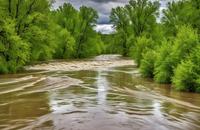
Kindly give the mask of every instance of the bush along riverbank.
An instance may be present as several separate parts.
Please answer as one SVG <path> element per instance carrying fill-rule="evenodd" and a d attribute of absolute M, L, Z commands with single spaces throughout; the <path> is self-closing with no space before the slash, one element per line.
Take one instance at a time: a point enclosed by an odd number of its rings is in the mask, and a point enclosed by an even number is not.
<path fill-rule="evenodd" d="M 191 0 L 185 1 L 183 0 L 169 3 L 167 9 L 164 9 L 162 13 L 163 17 L 158 20 L 159 8 L 159 2 L 153 2 L 146 0 L 142 1 L 138 0 L 132 0 L 124 7 L 118 7 L 112 10 L 111 16 L 111 20 L 115 27 L 117 31 L 115 35 L 116 39 L 118 39 L 119 43 L 114 43 L 120 47 L 121 47 L 121 54 L 126 55 L 132 56 L 137 63 L 141 73 L 143 77 L 153 78 L 156 82 L 161 83 L 171 83 L 175 89 L 181 91 L 196 92 L 200 92 L 200 43 L 199 39 L 200 27 L 200 11 L 199 0 Z"/>

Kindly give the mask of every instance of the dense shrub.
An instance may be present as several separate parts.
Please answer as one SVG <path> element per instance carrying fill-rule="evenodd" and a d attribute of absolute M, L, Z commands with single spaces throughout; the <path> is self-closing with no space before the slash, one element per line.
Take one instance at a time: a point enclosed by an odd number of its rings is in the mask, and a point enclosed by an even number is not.
<path fill-rule="evenodd" d="M 171 78 L 172 78 L 174 74 L 174 70 L 177 66 L 182 61 L 192 52 L 193 48 L 198 45 L 198 35 L 195 30 L 188 26 L 181 26 L 178 31 L 178 33 L 173 42 L 172 40 L 170 44 L 170 41 L 165 42 L 167 43 L 162 44 L 162 46 L 158 54 L 158 58 L 155 65 L 155 80 L 160 83 L 171 83 Z"/>
<path fill-rule="evenodd" d="M 195 91 L 196 81 L 197 80 L 195 75 L 196 75 L 194 70 L 195 68 L 194 64 L 189 60 L 184 62 L 183 62 L 179 65 L 178 66 L 175 71 L 175 75 L 173 79 L 173 84 L 174 84 L 176 89 L 179 90 L 184 91 L 182 90 L 186 91 L 190 91 L 194 92 Z"/>
<path fill-rule="evenodd" d="M 57 46 L 55 50 L 54 58 L 59 59 L 64 59 L 73 58 L 74 55 L 75 41 L 74 39 L 69 32 L 65 29 L 64 29 L 58 25 L 56 27 L 56 24 L 54 29 L 56 30 L 54 30 L 56 34 L 54 34 L 58 37 L 55 38 L 55 42 Z"/>
<path fill-rule="evenodd" d="M 157 82 L 162 83 L 166 83 L 170 81 L 170 77 L 172 74 L 171 57 L 170 57 L 172 45 L 173 44 L 166 41 L 164 41 L 161 46 L 157 53 L 157 58 L 155 62 L 154 76 L 154 80 Z"/>
<path fill-rule="evenodd" d="M 197 52 L 193 53 L 194 49 L 198 46 L 199 42 L 199 34 L 200 30 L 199 21 L 200 11 L 199 0 L 195 0 L 173 1 L 168 3 L 167 9 L 163 10 L 163 14 L 160 23 L 156 22 L 155 19 L 159 10 L 159 5 L 157 2 L 151 3 L 153 2 L 147 0 L 143 1 L 139 0 L 131 0 L 125 7 L 118 7 L 112 10 L 111 15 L 111 22 L 113 23 L 116 30 L 116 36 L 117 42 L 115 42 L 115 48 L 119 48 L 119 52 L 125 52 L 130 51 L 126 48 L 131 47 L 131 53 L 128 52 L 134 59 L 138 64 L 141 74 L 145 77 L 153 77 L 156 82 L 161 83 L 170 83 L 172 82 L 177 90 L 191 91 L 195 92 L 200 91 L 199 83 L 200 85 L 200 78 L 199 73 L 200 63 L 193 59 L 198 59 Z M 121 54 L 127 54 L 126 52 Z"/>
<path fill-rule="evenodd" d="M 175 74 L 173 78 L 173 83 L 176 89 L 178 90 L 185 91 L 196 92 L 200 92 L 200 50 L 200 46 L 198 46 L 191 55 L 191 56 L 188 57 L 187 60 L 184 61 L 180 64 L 178 66 L 175 70 Z"/>
<path fill-rule="evenodd" d="M 148 50 L 153 48 L 155 45 L 154 46 L 154 41 L 150 38 L 145 37 L 147 36 L 141 36 L 143 37 L 139 37 L 136 42 L 134 46 L 133 45 L 132 53 L 133 57 L 137 63 L 138 65 L 139 66 L 140 66 L 140 62 L 143 58 L 143 53 L 147 52 Z"/>
<path fill-rule="evenodd" d="M 153 75 L 154 71 L 154 66 L 156 59 L 156 52 L 153 50 L 148 50 L 147 52 L 143 54 L 143 58 L 141 61 L 140 69 L 139 67 L 141 73 L 143 77 L 146 77 L 153 78 L 154 74 Z"/>

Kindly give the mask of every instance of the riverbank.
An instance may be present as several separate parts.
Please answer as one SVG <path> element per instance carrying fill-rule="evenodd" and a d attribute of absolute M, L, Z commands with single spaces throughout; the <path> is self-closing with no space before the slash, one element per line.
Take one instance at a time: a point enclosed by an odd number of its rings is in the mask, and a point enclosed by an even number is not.
<path fill-rule="evenodd" d="M 34 65 L 26 66 L 25 69 L 29 71 L 29 70 L 34 71 L 38 70 L 55 71 L 72 71 L 89 70 L 93 70 L 107 68 L 115 67 L 126 66 L 136 66 L 135 62 L 131 59 L 127 58 L 122 58 L 122 56 L 120 55 L 102 55 L 89 59 L 85 60 L 67 61 L 63 61 L 53 62 L 45 63 Z"/>

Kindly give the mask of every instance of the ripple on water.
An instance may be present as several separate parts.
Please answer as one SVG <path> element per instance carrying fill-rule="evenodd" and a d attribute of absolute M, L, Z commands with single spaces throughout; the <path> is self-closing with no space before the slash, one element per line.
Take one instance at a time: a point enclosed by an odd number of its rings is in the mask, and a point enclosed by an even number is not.
<path fill-rule="evenodd" d="M 69 130 L 124 130 L 200 130 L 200 102 L 199 104 L 200 94 L 179 93 L 161 85 L 157 85 L 150 80 L 146 80 L 140 77 L 137 67 L 136 69 L 129 60 L 130 66 L 119 67 L 115 68 L 114 66 L 107 68 L 105 65 L 103 69 L 96 69 L 99 62 L 106 63 L 104 62 L 117 61 L 115 56 L 109 59 L 109 56 L 101 56 L 96 58 L 94 63 L 88 59 L 86 63 L 81 61 L 81 65 L 89 66 L 90 64 L 95 68 L 78 71 L 78 70 L 71 72 L 65 71 L 66 63 L 55 62 L 49 65 L 51 68 L 56 69 L 55 65 L 59 65 L 64 68 L 58 71 L 37 72 L 33 72 L 13 77 L 8 76 L 0 79 L 0 129 L 20 129 L 24 130 L 35 129 L 53 129 L 58 130 L 62 129 Z M 72 70 L 76 69 L 78 61 L 70 63 L 70 65 Z M 47 67 L 47 64 L 35 66 L 40 67 Z M 125 60 L 121 65 L 128 63 Z M 117 57 L 120 62 L 122 62 L 121 58 Z M 110 66 L 110 63 L 106 64 Z"/>

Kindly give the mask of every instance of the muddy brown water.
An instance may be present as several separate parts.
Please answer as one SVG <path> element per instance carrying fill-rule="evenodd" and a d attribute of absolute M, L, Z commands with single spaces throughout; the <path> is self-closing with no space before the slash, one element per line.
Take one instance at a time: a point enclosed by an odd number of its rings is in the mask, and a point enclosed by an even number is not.
<path fill-rule="evenodd" d="M 178 92 L 174 91 L 169 85 L 159 85 L 150 80 L 141 78 L 137 68 L 134 66 L 130 65 L 128 66 L 103 68 L 99 68 L 95 70 L 65 71 L 42 71 L 28 72 L 12 75 L 4 75 L 0 76 L 0 129 L 5 130 L 13 130 L 17 129 L 28 130 L 32 129 L 37 130 L 110 130 L 200 130 L 200 95 L 198 94 Z"/>

